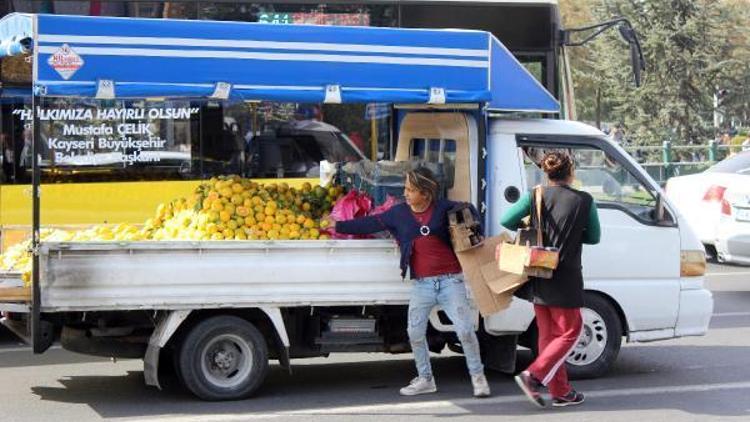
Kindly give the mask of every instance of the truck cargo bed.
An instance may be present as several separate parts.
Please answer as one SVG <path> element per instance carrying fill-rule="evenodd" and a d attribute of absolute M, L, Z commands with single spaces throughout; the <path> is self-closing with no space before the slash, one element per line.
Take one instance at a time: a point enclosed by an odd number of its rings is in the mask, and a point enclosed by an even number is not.
<path fill-rule="evenodd" d="M 398 249 L 392 240 L 372 240 L 282 241 L 238 241 L 204 242 L 177 241 L 161 242 L 85 242 L 43 243 L 40 248 L 40 289 L 41 312 L 149 309 L 187 309 L 231 307 L 278 306 L 319 306 L 385 304 L 407 304 L 410 285 L 400 278 Z"/>

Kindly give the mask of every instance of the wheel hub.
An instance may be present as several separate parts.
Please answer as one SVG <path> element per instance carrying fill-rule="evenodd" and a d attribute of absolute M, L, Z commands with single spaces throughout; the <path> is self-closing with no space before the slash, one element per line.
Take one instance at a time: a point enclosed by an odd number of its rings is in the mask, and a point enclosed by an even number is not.
<path fill-rule="evenodd" d="M 593 336 L 591 327 L 587 325 L 584 325 L 581 333 L 578 340 L 576 348 L 585 348 L 591 343 Z"/>
<path fill-rule="evenodd" d="M 243 383 L 249 375 L 253 367 L 253 352 L 251 347 L 246 340 L 237 335 L 229 334 L 225 334 L 216 337 L 209 341 L 203 349 L 202 356 L 202 364 L 204 375 L 208 381 L 217 386 L 226 388 L 230 388 Z"/>
<path fill-rule="evenodd" d="M 230 370 L 234 365 L 236 359 L 235 355 L 232 351 L 220 350 L 214 353 L 213 361 L 215 366 L 220 369 L 224 371 Z"/>
<path fill-rule="evenodd" d="M 600 314 L 593 310 L 588 308 L 581 308 L 583 323 L 583 327 L 574 348 L 568 356 L 566 361 L 571 365 L 580 366 L 585 366 L 591 364 L 601 357 L 607 346 L 607 340 L 608 334 L 606 324 Z"/>

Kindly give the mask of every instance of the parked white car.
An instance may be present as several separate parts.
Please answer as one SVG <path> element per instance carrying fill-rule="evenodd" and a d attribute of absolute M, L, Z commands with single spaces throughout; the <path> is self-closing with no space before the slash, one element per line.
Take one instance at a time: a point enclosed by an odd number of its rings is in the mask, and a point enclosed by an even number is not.
<path fill-rule="evenodd" d="M 667 183 L 666 188 L 667 195 L 689 223 L 710 252 L 715 252 L 718 261 L 750 264 L 750 151 L 745 151 L 720 162 L 701 173 L 692 175 L 671 178 Z"/>

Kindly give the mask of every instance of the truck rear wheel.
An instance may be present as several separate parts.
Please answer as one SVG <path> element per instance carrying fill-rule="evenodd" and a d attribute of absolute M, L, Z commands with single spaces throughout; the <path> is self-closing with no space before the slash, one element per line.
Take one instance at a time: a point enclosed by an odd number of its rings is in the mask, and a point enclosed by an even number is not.
<path fill-rule="evenodd" d="M 249 321 L 233 316 L 216 316 L 202 321 L 193 327 L 185 337 L 178 352 L 178 370 L 184 386 L 199 398 L 210 401 L 241 399 L 252 395 L 262 383 L 268 371 L 268 351 L 266 342 L 263 336 Z"/>

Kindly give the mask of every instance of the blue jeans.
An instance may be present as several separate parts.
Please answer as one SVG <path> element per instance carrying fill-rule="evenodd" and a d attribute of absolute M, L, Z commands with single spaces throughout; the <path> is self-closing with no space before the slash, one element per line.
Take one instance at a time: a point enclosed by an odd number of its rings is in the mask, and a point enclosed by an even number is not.
<path fill-rule="evenodd" d="M 425 378 L 432 378 L 432 372 L 426 335 L 430 312 L 435 305 L 439 305 L 453 323 L 454 328 L 463 350 L 469 373 L 473 375 L 483 374 L 483 366 L 481 361 L 479 345 L 473 325 L 474 315 L 474 310 L 468 298 L 462 274 L 448 274 L 438 276 L 416 279 L 411 292 L 408 314 L 408 334 L 416 365 L 419 376 Z"/>

